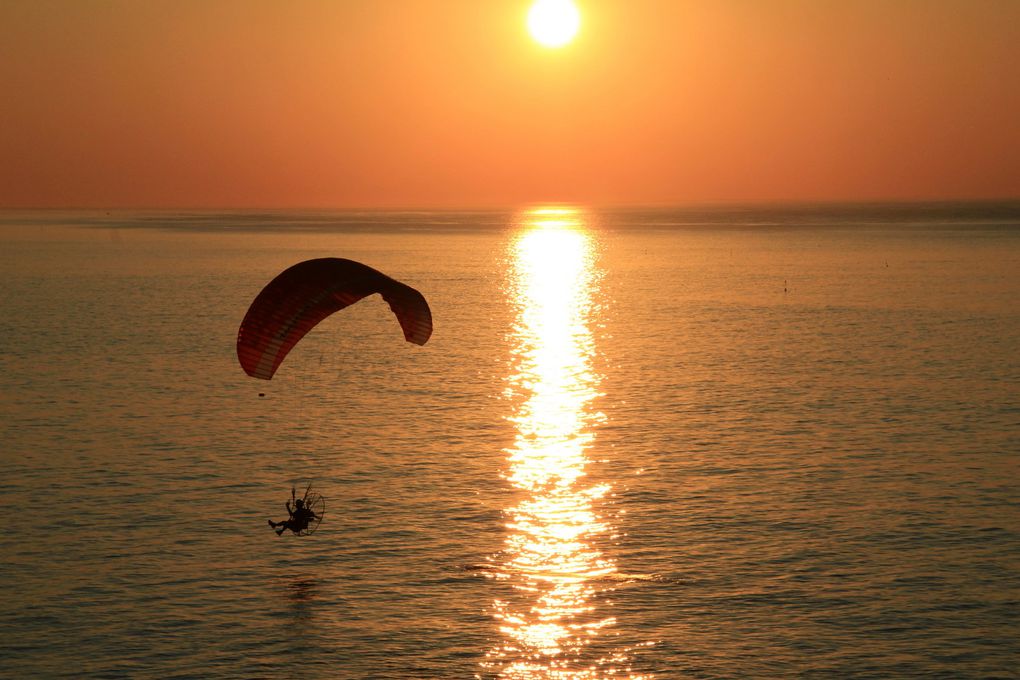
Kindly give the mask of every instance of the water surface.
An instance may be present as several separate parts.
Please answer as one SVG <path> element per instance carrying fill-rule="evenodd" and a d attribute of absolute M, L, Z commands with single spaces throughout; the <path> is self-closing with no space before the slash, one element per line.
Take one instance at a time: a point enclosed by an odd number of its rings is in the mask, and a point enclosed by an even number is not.
<path fill-rule="evenodd" d="M 1020 464 L 1020 221 L 1015 204 L 618 211 L 560 210 L 505 213 L 3 213 L 0 222 L 0 414 L 7 473 L 0 485 L 0 510 L 12 521 L 0 540 L 0 669 L 13 677 L 597 678 L 1014 677 L 1020 664 Z M 293 352 L 270 383 L 246 378 L 233 356 L 237 325 L 260 286 L 291 263 L 323 255 L 359 259 L 419 288 L 431 303 L 437 330 L 425 348 L 406 344 L 384 302 L 368 299 L 319 325 Z M 314 537 L 276 539 L 265 520 L 282 518 L 291 485 L 309 480 L 327 497 L 327 517 Z"/>

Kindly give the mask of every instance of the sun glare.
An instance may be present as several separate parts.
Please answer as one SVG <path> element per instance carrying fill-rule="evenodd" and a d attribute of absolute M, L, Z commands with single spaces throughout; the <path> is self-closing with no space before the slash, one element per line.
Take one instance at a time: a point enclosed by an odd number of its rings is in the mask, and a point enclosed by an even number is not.
<path fill-rule="evenodd" d="M 529 10 L 527 22 L 530 33 L 535 40 L 546 47 L 560 47 L 570 42 L 576 34 L 580 26 L 580 12 L 572 0 L 537 0 Z"/>

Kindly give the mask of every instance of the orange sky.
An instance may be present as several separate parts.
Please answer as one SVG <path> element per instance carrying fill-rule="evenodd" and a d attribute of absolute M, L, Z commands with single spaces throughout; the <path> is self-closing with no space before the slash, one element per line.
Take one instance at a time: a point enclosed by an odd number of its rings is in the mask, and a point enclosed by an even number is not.
<path fill-rule="evenodd" d="M 1020 2 L 985 0 L 788 0 L 578 0 L 584 23 L 575 43 L 555 51 L 535 45 L 524 29 L 528 0 L 4 0 L 0 13 L 0 207 L 500 207 L 550 201 L 608 204 L 673 204 L 742 201 L 1020 197 Z"/>

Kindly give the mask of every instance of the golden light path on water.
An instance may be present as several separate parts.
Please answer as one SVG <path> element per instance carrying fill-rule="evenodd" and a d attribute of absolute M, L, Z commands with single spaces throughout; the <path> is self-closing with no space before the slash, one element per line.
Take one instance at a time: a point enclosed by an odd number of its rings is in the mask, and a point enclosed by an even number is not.
<path fill-rule="evenodd" d="M 611 529 L 596 513 L 592 505 L 610 490 L 607 484 L 585 484 L 586 453 L 594 440 L 593 427 L 602 417 L 591 403 L 598 395 L 599 377 L 593 369 L 594 340 L 591 330 L 596 280 L 595 245 L 576 211 L 557 209 L 532 211 L 510 248 L 511 271 L 510 290 L 518 314 L 513 331 L 513 365 L 508 394 L 516 405 L 511 418 L 517 429 L 515 443 L 508 453 L 510 483 L 523 493 L 518 504 L 508 509 L 508 534 L 500 562 L 490 575 L 509 580 L 516 594 L 512 601 L 495 600 L 492 607 L 504 638 L 488 655 L 482 666 L 506 678 L 545 678 L 586 679 L 626 674 L 624 653 L 592 653 L 589 646 L 616 621 L 598 611 L 595 596 L 618 568 L 595 546 L 595 538 Z"/>

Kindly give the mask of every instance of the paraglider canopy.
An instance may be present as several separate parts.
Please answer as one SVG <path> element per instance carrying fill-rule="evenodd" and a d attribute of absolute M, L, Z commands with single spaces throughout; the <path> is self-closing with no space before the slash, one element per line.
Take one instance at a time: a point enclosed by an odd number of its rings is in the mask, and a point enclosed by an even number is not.
<path fill-rule="evenodd" d="M 285 270 L 264 287 L 251 304 L 238 330 L 237 351 L 239 362 L 249 376 L 269 380 L 297 342 L 326 317 L 372 294 L 379 293 L 388 304 L 396 317 L 408 342 L 424 345 L 432 334 L 432 319 L 428 303 L 420 292 L 362 263 L 340 258 L 321 258 L 301 262 Z"/>

